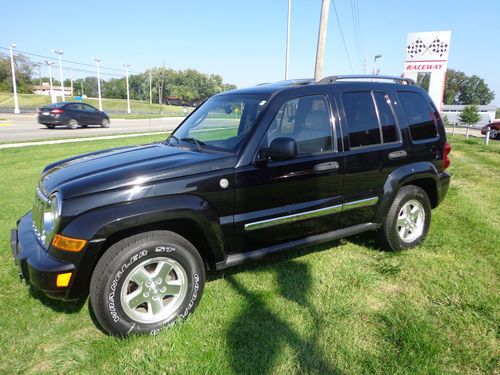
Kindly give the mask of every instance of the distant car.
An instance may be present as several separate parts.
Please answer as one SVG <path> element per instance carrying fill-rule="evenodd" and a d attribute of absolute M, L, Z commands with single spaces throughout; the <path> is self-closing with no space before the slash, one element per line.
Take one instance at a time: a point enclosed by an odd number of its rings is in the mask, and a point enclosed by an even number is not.
<path fill-rule="evenodd" d="M 104 128 L 108 128 L 110 123 L 109 118 L 107 114 L 86 103 L 70 102 L 62 102 L 49 105 L 38 109 L 38 122 L 46 126 L 50 129 L 52 129 L 56 126 L 67 126 L 71 129 L 76 129 L 79 125 L 85 128 L 89 125 L 99 125 Z"/>
<path fill-rule="evenodd" d="M 481 129 L 481 134 L 485 135 L 487 134 L 488 126 L 490 129 L 489 139 L 500 139 L 500 121 L 496 121 L 498 122 L 493 122 L 485 126 Z"/>

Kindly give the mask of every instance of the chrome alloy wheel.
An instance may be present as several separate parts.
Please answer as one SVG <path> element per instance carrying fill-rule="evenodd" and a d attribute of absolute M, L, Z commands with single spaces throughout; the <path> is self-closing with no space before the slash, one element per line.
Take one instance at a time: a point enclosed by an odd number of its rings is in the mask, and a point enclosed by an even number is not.
<path fill-rule="evenodd" d="M 176 261 L 172 259 L 163 257 L 159 257 L 146 260 L 135 267 L 126 278 L 121 289 L 121 305 L 126 315 L 135 321 L 148 324 L 155 323 L 168 319 L 178 308 L 184 300 L 187 293 L 188 285 L 188 280 L 187 275 L 183 267 Z"/>
<path fill-rule="evenodd" d="M 421 202 L 417 200 L 413 199 L 406 202 L 401 208 L 398 215 L 396 226 L 397 231 L 400 238 L 403 242 L 410 243 L 414 241 L 422 235 L 425 223 L 425 211 Z"/>

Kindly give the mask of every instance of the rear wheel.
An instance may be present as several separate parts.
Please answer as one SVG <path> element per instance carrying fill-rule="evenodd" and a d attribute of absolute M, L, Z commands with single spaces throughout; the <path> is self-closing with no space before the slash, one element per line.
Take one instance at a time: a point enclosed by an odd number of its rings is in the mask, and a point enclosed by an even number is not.
<path fill-rule="evenodd" d="M 499 138 L 499 133 L 498 131 L 493 129 L 494 130 L 490 130 L 489 138 L 493 140 L 497 138 L 498 136 Z"/>
<path fill-rule="evenodd" d="M 161 329 L 169 326 L 179 319 L 187 316 L 194 310 L 202 296 L 205 279 L 205 271 L 203 262 L 199 254 L 192 244 L 184 238 L 172 232 L 166 231 L 152 231 L 135 235 L 120 241 L 110 247 L 99 261 L 93 273 L 90 288 L 90 301 L 94 314 L 104 330 L 113 335 L 124 336 L 131 334 L 157 334 Z"/>
<path fill-rule="evenodd" d="M 78 125 L 78 121 L 75 119 L 70 119 L 68 123 L 68 127 L 71 129 L 77 129 Z"/>
<path fill-rule="evenodd" d="M 105 118 L 105 119 L 102 120 L 101 125 L 104 128 L 108 128 L 110 124 L 109 120 Z"/>
<path fill-rule="evenodd" d="M 385 220 L 378 232 L 379 240 L 382 246 L 393 251 L 401 250 L 407 248 L 415 247 L 425 239 L 429 228 L 431 216 L 431 206 L 429 198 L 425 191 L 417 186 L 409 185 L 401 188 L 395 198 L 389 210 Z"/>

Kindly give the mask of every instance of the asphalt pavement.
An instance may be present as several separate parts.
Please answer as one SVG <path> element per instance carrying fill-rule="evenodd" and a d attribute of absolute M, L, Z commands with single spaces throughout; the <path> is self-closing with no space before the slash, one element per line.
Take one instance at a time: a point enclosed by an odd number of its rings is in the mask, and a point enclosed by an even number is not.
<path fill-rule="evenodd" d="M 52 129 L 48 129 L 43 125 L 38 124 L 36 114 L 0 114 L 0 143 L 17 142 L 62 138 L 74 138 L 90 136 L 108 135 L 141 132 L 170 131 L 176 128 L 179 123 L 185 118 L 183 117 L 173 117 L 142 119 L 111 119 L 111 123 L 109 128 L 102 128 L 99 126 L 90 126 L 86 128 L 80 128 L 73 130 L 63 126 Z"/>

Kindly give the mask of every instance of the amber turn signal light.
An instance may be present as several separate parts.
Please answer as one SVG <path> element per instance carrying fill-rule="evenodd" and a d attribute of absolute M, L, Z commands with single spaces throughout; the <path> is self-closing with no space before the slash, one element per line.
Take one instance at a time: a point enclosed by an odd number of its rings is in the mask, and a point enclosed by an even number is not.
<path fill-rule="evenodd" d="M 87 241 L 86 240 L 70 238 L 71 237 L 66 237 L 61 235 L 57 235 L 53 238 L 52 243 L 52 245 L 62 250 L 74 252 L 78 252 L 82 250 L 85 245 Z"/>
<path fill-rule="evenodd" d="M 57 274 L 56 285 L 58 287 L 67 287 L 71 278 L 72 274 L 71 272 L 67 273 Z"/>

